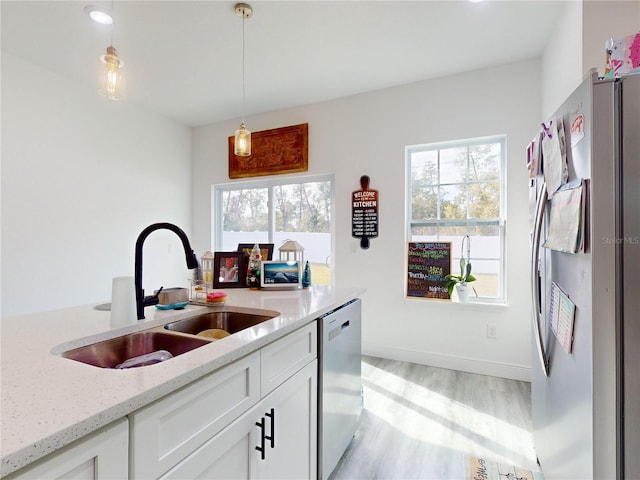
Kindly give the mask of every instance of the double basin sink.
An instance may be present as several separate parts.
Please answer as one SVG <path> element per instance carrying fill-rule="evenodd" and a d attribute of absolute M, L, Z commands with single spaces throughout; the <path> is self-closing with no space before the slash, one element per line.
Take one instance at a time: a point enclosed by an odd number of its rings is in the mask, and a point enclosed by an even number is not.
<path fill-rule="evenodd" d="M 169 323 L 163 326 L 124 335 L 92 344 L 62 352 L 62 357 L 103 368 L 128 368 L 128 366 L 142 366 L 163 361 L 216 341 L 214 338 L 200 336 L 197 334 L 210 329 L 220 329 L 231 335 L 264 322 L 279 315 L 279 312 L 266 310 L 252 310 L 244 311 L 235 307 L 233 310 L 211 311 Z"/>

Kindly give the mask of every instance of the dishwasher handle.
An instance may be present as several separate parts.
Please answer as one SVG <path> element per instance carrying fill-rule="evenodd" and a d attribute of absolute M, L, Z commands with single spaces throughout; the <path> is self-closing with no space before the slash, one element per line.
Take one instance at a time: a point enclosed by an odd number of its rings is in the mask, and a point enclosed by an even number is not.
<path fill-rule="evenodd" d="M 351 324 L 349 320 L 347 320 L 340 325 L 335 327 L 328 332 L 328 340 L 329 342 L 333 340 L 350 327 Z"/>

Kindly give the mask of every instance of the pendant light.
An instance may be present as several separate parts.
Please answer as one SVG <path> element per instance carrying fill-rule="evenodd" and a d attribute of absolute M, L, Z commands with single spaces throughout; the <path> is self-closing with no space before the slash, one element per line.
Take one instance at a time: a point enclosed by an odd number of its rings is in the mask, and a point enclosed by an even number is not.
<path fill-rule="evenodd" d="M 105 54 L 100 57 L 102 64 L 102 68 L 99 93 L 111 100 L 118 100 L 123 98 L 124 94 L 124 77 L 122 71 L 124 63 L 118 55 L 117 51 L 113 46 L 113 20 L 111 23 L 111 41 L 109 47 L 107 47 Z M 111 13 L 113 18 L 113 0 L 111 1 Z"/>
<path fill-rule="evenodd" d="M 237 156 L 251 156 L 251 132 L 247 128 L 244 120 L 245 106 L 245 20 L 252 17 L 253 12 L 251 5 L 244 3 L 239 3 L 235 5 L 235 15 L 242 17 L 242 103 L 242 120 L 239 129 L 235 131 L 234 154 Z"/>

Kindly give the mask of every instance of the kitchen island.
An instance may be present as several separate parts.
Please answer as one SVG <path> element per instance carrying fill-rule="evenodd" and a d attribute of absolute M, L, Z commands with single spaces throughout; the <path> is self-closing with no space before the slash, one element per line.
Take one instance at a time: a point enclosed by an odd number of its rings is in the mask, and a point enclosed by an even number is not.
<path fill-rule="evenodd" d="M 309 289 L 298 291 L 253 291 L 246 289 L 229 290 L 225 307 L 188 306 L 182 311 L 162 311 L 149 306 L 145 310 L 146 319 L 130 326 L 113 329 L 110 325 L 110 313 L 87 306 L 2 319 L 2 344 L 1 383 L 2 391 L 1 476 L 5 476 L 194 382 L 201 378 L 262 348 L 306 325 L 325 313 L 362 294 L 362 289 L 313 286 Z M 125 334 L 157 327 L 201 313 L 210 308 L 228 308 L 237 307 L 280 312 L 278 316 L 225 338 L 175 357 L 163 363 L 125 370 L 104 369 L 61 357 L 61 352 Z"/>

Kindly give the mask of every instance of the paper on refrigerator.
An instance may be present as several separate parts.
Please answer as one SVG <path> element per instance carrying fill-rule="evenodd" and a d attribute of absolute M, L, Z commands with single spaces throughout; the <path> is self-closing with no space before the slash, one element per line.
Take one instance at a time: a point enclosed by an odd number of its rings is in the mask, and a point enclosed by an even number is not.
<path fill-rule="evenodd" d="M 550 308 L 549 315 L 550 326 L 554 334 L 562 346 L 566 353 L 570 354 L 572 350 L 573 336 L 576 306 L 569 298 L 567 294 L 553 281 L 550 296 Z"/>
<path fill-rule="evenodd" d="M 543 125 L 544 133 L 542 140 L 542 168 L 547 189 L 548 197 L 552 198 L 558 188 L 567 182 L 568 176 L 568 169 L 566 157 L 566 147 L 564 129 L 564 124 L 562 118 L 559 118 L 554 121 L 550 122 L 549 127 Z"/>
<path fill-rule="evenodd" d="M 547 240 L 542 245 L 547 248 L 568 253 L 575 253 L 584 248 L 585 235 L 584 220 L 585 214 L 586 189 L 584 179 L 566 185 L 557 191 L 551 200 L 550 217 Z"/>

